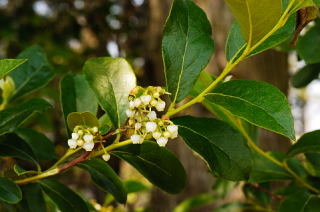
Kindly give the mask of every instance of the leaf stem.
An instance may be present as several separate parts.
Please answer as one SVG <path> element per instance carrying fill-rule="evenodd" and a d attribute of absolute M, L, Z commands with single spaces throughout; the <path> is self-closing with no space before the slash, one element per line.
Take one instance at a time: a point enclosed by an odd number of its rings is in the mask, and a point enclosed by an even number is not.
<path fill-rule="evenodd" d="M 131 139 L 130 139 L 120 142 L 112 144 L 106 147 L 105 148 L 93 153 L 92 156 L 93 157 L 95 157 L 103 155 L 105 152 L 105 151 L 107 152 L 117 148 L 131 144 L 132 144 L 132 143 Z"/>

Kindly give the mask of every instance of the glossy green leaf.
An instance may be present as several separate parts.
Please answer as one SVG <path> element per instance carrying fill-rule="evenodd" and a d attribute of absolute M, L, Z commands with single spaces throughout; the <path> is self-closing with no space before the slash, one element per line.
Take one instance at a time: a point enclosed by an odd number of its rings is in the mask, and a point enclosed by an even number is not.
<path fill-rule="evenodd" d="M 14 172 L 19 176 L 21 176 L 27 174 L 38 174 L 38 172 L 33 170 L 28 171 L 23 168 L 20 166 L 16 164 L 15 164 L 13 168 Z"/>
<path fill-rule="evenodd" d="M 206 95 L 206 99 L 211 102 L 222 107 L 227 110 L 232 114 L 249 122 L 255 125 L 288 137 L 293 140 L 295 139 L 295 135 L 292 115 L 285 95 L 277 88 L 269 84 L 263 82 L 247 80 L 233 80 L 219 85 L 210 93 Z"/>
<path fill-rule="evenodd" d="M 316 130 L 305 134 L 289 149 L 287 153 L 287 157 L 292 157 L 295 155 L 302 153 L 320 153 L 320 130 Z"/>
<path fill-rule="evenodd" d="M 187 212 L 200 207 L 213 203 L 213 201 L 216 199 L 212 194 L 206 193 L 202 194 L 200 194 L 187 199 L 178 204 L 173 210 L 172 212 Z"/>
<path fill-rule="evenodd" d="M 117 201 L 121 203 L 125 203 L 127 199 L 127 192 L 123 184 L 120 179 L 114 171 L 106 162 L 101 160 L 101 159 L 94 158 L 92 159 L 78 164 L 79 167 L 89 172 L 93 181 L 99 188 L 105 192 L 110 193 L 112 194 Z"/>
<path fill-rule="evenodd" d="M 36 183 L 32 184 L 30 184 L 21 186 L 21 189 L 23 194 L 23 198 L 20 204 L 21 210 L 22 212 L 22 210 L 25 212 L 43 212 L 47 211 L 46 205 L 45 202 L 40 184 Z"/>
<path fill-rule="evenodd" d="M 209 86 L 216 78 L 217 77 L 205 71 L 202 71 L 199 76 L 191 91 L 189 95 L 194 98 L 197 96 Z"/>
<path fill-rule="evenodd" d="M 203 157 L 214 173 L 220 177 L 230 180 L 243 180 L 248 179 L 252 161 L 249 149 L 244 139 L 240 133 L 232 128 L 226 123 L 216 119 L 210 118 L 197 118 L 188 116 L 173 119 L 174 123 L 179 126 L 179 134 L 190 148 L 199 154 Z"/>
<path fill-rule="evenodd" d="M 54 202 L 59 208 L 62 212 L 89 212 L 89 210 L 84 200 L 75 192 L 63 184 L 55 180 L 52 180 L 46 179 L 39 182 L 43 190 Z"/>
<path fill-rule="evenodd" d="M 320 70 L 320 63 L 315 63 L 317 64 L 313 64 L 307 65 L 301 69 L 293 75 L 291 81 L 293 86 L 297 88 L 301 88 L 306 86 L 314 80 L 319 78 Z M 305 48 L 309 48 L 311 47 L 307 47 Z"/>
<path fill-rule="evenodd" d="M 281 203 L 279 207 L 279 212 L 315 212 L 320 211 L 320 198 L 316 197 L 316 196 L 311 194 L 308 192 L 304 191 L 300 191 L 300 192 L 293 193 L 284 199 Z"/>
<path fill-rule="evenodd" d="M 0 111 L 0 135 L 2 135 L 6 133 L 14 131 L 17 128 L 27 119 L 34 114 L 42 112 L 50 108 L 51 106 L 50 104 L 45 101 L 41 99 L 32 99 L 28 101 L 10 108 L 8 108 L 2 111 Z"/>
<path fill-rule="evenodd" d="M 127 117 L 125 113 L 128 107 L 128 96 L 130 92 L 136 85 L 136 78 L 132 69 L 128 62 L 122 58 L 118 58 L 103 57 L 99 58 L 94 58 L 87 60 L 84 66 L 83 70 L 86 78 L 91 87 L 95 93 L 102 107 L 108 114 L 114 126 L 120 126 L 124 122 Z"/>
<path fill-rule="evenodd" d="M 73 112 L 68 115 L 67 120 L 68 127 L 72 132 L 77 125 L 81 125 L 89 127 L 99 127 L 99 121 L 96 117 L 95 115 L 94 115 L 90 112 Z"/>
<path fill-rule="evenodd" d="M 278 0 L 258 0 L 260 1 L 252 0 L 226 0 L 226 2 L 235 17 L 235 18 L 240 25 L 242 34 L 246 41 L 250 41 L 253 45 L 254 44 L 266 35 L 278 22 L 281 15 L 282 9 L 282 1 Z"/>
<path fill-rule="evenodd" d="M 23 129 L 21 128 L 16 130 L 15 129 L 15 133 L 29 145 L 37 159 L 40 160 L 51 160 L 56 159 L 56 156 L 53 142 L 49 140 L 46 136 L 34 130 L 25 128 Z"/>
<path fill-rule="evenodd" d="M 0 59 L 0 79 L 2 78 L 10 72 L 19 66 L 27 61 L 26 59 Z"/>
<path fill-rule="evenodd" d="M 171 94 L 171 97 L 174 103 L 182 100 L 189 94 L 201 71 L 205 68 L 209 61 L 214 50 L 214 43 L 211 37 L 212 33 L 211 26 L 204 12 L 191 0 L 174 0 L 173 3 L 170 14 L 166 22 L 163 33 L 162 48 L 162 52 L 165 70 L 166 79 L 166 83 L 168 90 Z"/>
<path fill-rule="evenodd" d="M 28 61 L 20 66 L 14 70 L 9 74 L 13 79 L 15 83 L 16 89 L 13 99 L 20 97 L 29 93 L 33 91 L 41 88 L 47 85 L 50 80 L 54 77 L 54 73 L 49 63 L 45 53 L 43 49 L 39 46 L 33 46 L 20 53 L 17 57 L 17 59 L 28 59 Z"/>
<path fill-rule="evenodd" d="M 320 35 L 319 37 L 320 29 L 320 24 L 317 24 L 317 25 L 311 28 L 306 34 L 299 38 L 297 45 L 297 51 L 299 55 L 307 64 L 320 63 L 320 53 L 319 55 L 320 49 Z"/>
<path fill-rule="evenodd" d="M 149 187 L 138 181 L 129 180 L 124 182 L 123 182 L 126 189 L 129 195 L 129 193 L 135 193 L 145 191 L 150 189 Z"/>
<path fill-rule="evenodd" d="M 90 87 L 88 83 L 82 75 L 76 75 L 68 74 L 61 80 L 60 85 L 60 91 L 61 105 L 65 120 L 66 121 L 68 115 L 72 112 L 83 112 L 88 111 L 94 114 L 98 113 L 97 112 L 98 106 L 98 101 L 94 93 Z"/>
<path fill-rule="evenodd" d="M 8 179 L 1 177 L 0 178 L 0 200 L 10 204 L 14 204 L 19 202 L 22 198 L 22 194 L 20 188 L 12 181 Z"/>
<path fill-rule="evenodd" d="M 186 184 L 186 174 L 184 169 L 182 165 L 175 155 L 166 149 L 167 148 L 160 147 L 154 142 L 148 141 L 144 141 L 144 143 L 140 145 L 134 145 L 134 144 L 124 147 L 118 149 L 110 152 L 112 154 L 129 163 L 134 167 L 145 177 L 152 183 L 160 188 L 165 191 L 171 193 L 177 193 L 181 192 L 184 188 Z"/>

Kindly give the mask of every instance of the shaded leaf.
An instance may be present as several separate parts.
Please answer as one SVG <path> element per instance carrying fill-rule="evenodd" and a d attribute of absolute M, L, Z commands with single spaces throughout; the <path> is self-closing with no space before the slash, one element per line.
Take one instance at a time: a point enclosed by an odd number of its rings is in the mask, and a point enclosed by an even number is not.
<path fill-rule="evenodd" d="M 319 37 L 320 29 L 320 24 L 317 24 L 317 25 L 313 27 L 303 36 L 299 38 L 297 45 L 297 51 L 299 55 L 307 64 L 320 63 L 320 54 L 319 56 L 320 48 L 320 35 Z"/>
<path fill-rule="evenodd" d="M 205 194 L 200 194 L 187 199 L 178 204 L 173 210 L 173 212 L 187 212 L 192 210 L 212 203 L 215 199 L 215 198 L 212 194 L 204 193 Z"/>
<path fill-rule="evenodd" d="M 0 178 L 0 200 L 10 204 L 18 203 L 22 198 L 22 194 L 20 188 L 12 181 L 8 179 L 1 177 Z"/>
<path fill-rule="evenodd" d="M 293 193 L 284 199 L 281 203 L 278 211 L 281 212 L 289 212 L 287 211 L 294 212 L 313 212 L 320 211 L 320 198 L 316 197 L 316 196 L 309 193 L 309 192 L 299 190 L 301 191 L 294 193 Z"/>
<path fill-rule="evenodd" d="M 320 130 L 316 130 L 305 134 L 289 149 L 287 153 L 287 157 L 292 157 L 295 155 L 302 153 L 320 153 Z"/>
<path fill-rule="evenodd" d="M 18 67 L 19 66 L 27 61 L 26 59 L 0 59 L 0 79 L 2 78 L 6 75 L 11 71 Z"/>
<path fill-rule="evenodd" d="M 94 115 L 90 112 L 73 112 L 68 115 L 67 120 L 68 127 L 72 132 L 77 125 L 81 125 L 89 127 L 99 127 L 99 122 L 95 115 Z"/>
<path fill-rule="evenodd" d="M 21 189 L 23 194 L 23 198 L 20 204 L 21 206 L 21 210 L 23 210 L 25 212 L 43 212 L 47 211 L 47 210 L 46 206 L 41 187 L 38 183 L 33 183 L 35 184 L 30 184 L 21 186 Z"/>
<path fill-rule="evenodd" d="M 291 81 L 293 86 L 297 88 L 301 88 L 306 86 L 314 80 L 319 78 L 320 70 L 320 63 L 316 63 L 318 64 L 313 64 L 307 65 L 301 69 L 293 75 Z M 309 48 L 308 46 L 307 48 Z"/>
<path fill-rule="evenodd" d="M 145 191 L 150 189 L 149 187 L 138 181 L 129 180 L 124 182 L 124 185 L 129 195 L 129 193 L 135 193 Z"/>
<path fill-rule="evenodd" d="M 227 203 L 220 206 L 212 211 L 213 212 L 242 212 L 246 210 L 254 209 L 254 207 L 252 205 L 244 203 L 238 202 L 233 202 L 231 203 Z"/>

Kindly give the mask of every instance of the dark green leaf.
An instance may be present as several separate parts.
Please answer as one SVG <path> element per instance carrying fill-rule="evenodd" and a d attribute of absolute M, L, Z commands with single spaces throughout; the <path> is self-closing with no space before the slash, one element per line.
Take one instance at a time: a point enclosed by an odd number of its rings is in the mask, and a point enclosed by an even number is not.
<path fill-rule="evenodd" d="M 316 130 L 305 134 L 288 150 L 287 157 L 292 157 L 295 155 L 302 153 L 320 153 L 320 130 Z"/>
<path fill-rule="evenodd" d="M 173 119 L 174 123 L 179 126 L 179 135 L 182 136 L 187 145 L 203 157 L 209 165 L 212 171 L 214 171 L 219 176 L 231 180 L 243 180 L 248 179 L 252 161 L 249 149 L 246 144 L 244 139 L 241 134 L 232 128 L 226 123 L 216 119 L 210 118 L 198 118 L 187 116 Z"/>
<path fill-rule="evenodd" d="M 28 171 L 19 166 L 20 165 L 15 164 L 13 168 L 14 172 L 19 176 L 27 174 L 38 174 L 38 172 L 33 170 Z"/>
<path fill-rule="evenodd" d="M 54 77 L 54 73 L 42 48 L 38 46 L 32 46 L 19 54 L 17 58 L 20 59 L 28 59 L 28 61 L 20 66 L 14 70 L 9 74 L 13 78 L 16 87 L 16 91 L 13 98 L 17 98 L 21 96 L 25 95 L 33 91 L 41 88 L 48 84 L 49 81 Z"/>
<path fill-rule="evenodd" d="M 20 189 L 14 182 L 8 179 L 0 177 L 0 200 L 10 204 L 18 203 L 22 198 L 21 190 Z"/>
<path fill-rule="evenodd" d="M 211 26 L 204 12 L 191 0 L 174 0 L 171 11 L 164 28 L 162 44 L 162 50 L 166 76 L 166 82 L 168 90 L 172 95 L 171 96 L 173 103 L 178 102 L 185 98 L 190 92 L 200 73 L 204 69 L 208 63 L 214 50 L 214 43 L 211 37 L 212 31 Z"/>
<path fill-rule="evenodd" d="M 0 79 L 2 78 L 11 71 L 18 67 L 19 66 L 27 61 L 26 59 L 0 59 Z"/>
<path fill-rule="evenodd" d="M 289 106 L 289 105 L 285 96 L 280 90 L 273 86 L 264 82 L 244 80 L 235 80 L 223 83 L 218 86 L 210 93 L 206 95 L 206 99 L 211 102 L 222 107 L 227 110 L 232 114 L 249 122 L 255 125 L 283 135 L 293 140 L 295 139 L 295 134 L 293 124 L 293 120 Z"/>
<path fill-rule="evenodd" d="M 98 106 L 98 101 L 94 93 L 90 87 L 88 83 L 82 75 L 76 75 L 68 74 L 61 80 L 60 85 L 61 105 L 65 120 L 67 122 L 67 116 L 72 112 L 83 112 L 88 111 L 94 114 L 98 113 L 97 112 Z"/>
<path fill-rule="evenodd" d="M 301 192 L 293 193 L 284 199 L 281 203 L 278 211 L 281 212 L 316 212 L 320 211 L 320 198 L 317 197 L 305 191 L 299 191 Z"/>
<path fill-rule="evenodd" d="M 237 202 L 233 202 L 231 203 L 227 203 L 220 206 L 212 211 L 213 212 L 242 212 L 247 210 L 254 209 L 254 207 L 249 204 Z"/>
<path fill-rule="evenodd" d="M 149 190 L 149 187 L 138 181 L 128 180 L 130 181 L 125 181 L 124 184 L 125 187 L 129 195 L 129 193 L 134 193 L 141 192 L 147 190 Z"/>
<path fill-rule="evenodd" d="M 42 112 L 50 108 L 51 106 L 50 104 L 45 101 L 41 99 L 32 99 L 28 101 L 19 105 L 0 111 L 0 135 L 2 135 L 6 133 L 14 131 L 17 128 L 27 119 L 34 114 Z"/>
<path fill-rule="evenodd" d="M 87 60 L 84 66 L 83 70 L 86 78 L 91 87 L 96 94 L 100 103 L 102 107 L 108 114 L 114 126 L 120 127 L 127 117 L 125 113 L 128 107 L 128 96 L 130 92 L 136 85 L 136 78 L 133 71 L 131 67 L 125 59 L 119 58 L 101 57 L 103 58 L 94 58 Z"/>
<path fill-rule="evenodd" d="M 95 115 L 94 115 L 90 112 L 73 112 L 68 115 L 67 120 L 68 127 L 72 132 L 77 125 L 81 125 L 89 127 L 99 127 L 99 121 L 96 117 Z"/>
<path fill-rule="evenodd" d="M 144 143 L 140 145 L 133 144 L 126 147 L 123 147 L 113 151 L 110 153 L 126 161 L 136 168 L 136 169 L 152 183 L 167 192 L 172 193 L 177 193 L 183 190 L 186 184 L 186 174 L 184 169 L 182 165 L 175 155 L 173 154 L 165 148 L 159 147 L 156 143 L 148 141 L 144 141 Z"/>
<path fill-rule="evenodd" d="M 89 172 L 91 176 L 94 183 L 101 189 L 105 192 L 112 194 L 117 201 L 121 203 L 125 203 L 127 199 L 127 192 L 125 188 L 120 179 L 114 171 L 106 162 L 99 159 L 94 158 L 92 159 L 78 164 L 79 167 Z"/>
<path fill-rule="evenodd" d="M 36 184 L 30 184 L 22 186 L 21 187 L 23 195 L 23 198 L 21 202 L 21 212 L 22 210 L 25 212 L 43 212 L 47 211 L 46 208 L 45 200 L 44 199 L 41 187 L 39 184 L 35 183 Z"/>
<path fill-rule="evenodd" d="M 320 154 L 318 153 L 306 153 L 305 156 L 307 160 L 307 166 L 306 168 L 309 173 L 313 176 L 315 176 L 320 177 Z"/>
<path fill-rule="evenodd" d="M 304 67 L 297 72 L 293 75 L 291 81 L 293 86 L 297 88 L 301 88 L 306 86 L 312 81 L 319 78 L 320 70 L 320 63 L 316 63 L 318 64 L 311 64 Z M 311 48 L 309 47 L 304 47 L 307 48 Z"/>
<path fill-rule="evenodd" d="M 193 197 L 187 199 L 178 204 L 179 205 L 174 208 L 173 212 L 187 212 L 192 210 L 212 203 L 215 199 L 215 197 L 211 194 L 205 193 L 203 194 L 197 195 Z"/>
<path fill-rule="evenodd" d="M 316 26 L 312 28 L 303 36 L 299 38 L 297 45 L 297 51 L 299 55 L 307 64 L 320 63 L 320 54 L 319 56 L 320 48 L 320 35 L 319 37 L 320 29 L 320 24 L 317 24 Z"/>
<path fill-rule="evenodd" d="M 244 194 L 246 198 L 247 199 L 264 206 L 268 207 L 268 205 L 270 205 L 271 198 L 270 194 L 264 192 L 270 190 L 270 186 L 267 184 L 263 184 L 257 185 L 257 186 L 252 184 L 246 183 L 242 188 Z M 261 188 L 261 189 L 257 187 L 258 186 L 262 187 Z"/>
<path fill-rule="evenodd" d="M 57 205 L 62 212 L 89 212 L 88 208 L 86 204 L 82 198 L 76 193 L 72 190 L 63 184 L 58 182 L 59 181 L 46 179 L 39 182 L 43 190 Z"/>

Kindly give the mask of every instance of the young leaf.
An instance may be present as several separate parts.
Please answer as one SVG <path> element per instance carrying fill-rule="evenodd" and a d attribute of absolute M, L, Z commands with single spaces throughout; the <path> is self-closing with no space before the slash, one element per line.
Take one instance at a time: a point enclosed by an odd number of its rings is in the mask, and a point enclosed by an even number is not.
<path fill-rule="evenodd" d="M 13 79 L 15 83 L 16 89 L 13 99 L 20 97 L 29 93 L 33 91 L 41 88 L 48 84 L 48 83 L 54 76 L 54 74 L 43 49 L 39 46 L 33 46 L 21 52 L 16 59 L 28 59 L 28 61 L 20 66 L 14 70 L 9 74 Z"/>
<path fill-rule="evenodd" d="M 320 63 L 316 63 L 318 64 L 313 64 L 307 65 L 301 69 L 293 75 L 291 80 L 292 84 L 295 88 L 301 88 L 306 86 L 314 80 L 319 78 L 320 70 Z"/>
<path fill-rule="evenodd" d="M 19 66 L 27 61 L 26 59 L 0 59 L 0 79 L 1 79 L 10 72 Z"/>
<path fill-rule="evenodd" d="M 200 207 L 211 204 L 216 198 L 211 194 L 207 193 L 202 194 L 192 197 L 187 199 L 178 204 L 179 205 L 175 207 L 172 212 L 187 212 Z"/>
<path fill-rule="evenodd" d="M 105 192 L 112 194 L 117 201 L 121 203 L 126 203 L 127 197 L 127 192 L 125 188 L 120 179 L 114 171 L 106 162 L 99 159 L 94 158 L 92 159 L 78 164 L 79 167 L 89 172 L 91 176 L 94 183 L 101 189 Z"/>
<path fill-rule="evenodd" d="M 171 96 L 173 103 L 178 102 L 185 98 L 188 95 L 200 73 L 208 63 L 214 50 L 214 43 L 211 37 L 212 31 L 211 26 L 204 12 L 191 0 L 174 0 L 172 6 L 171 11 L 164 28 L 162 44 L 162 50 L 166 79 L 166 83 L 168 90 L 172 95 Z"/>
<path fill-rule="evenodd" d="M 298 40 L 297 47 L 297 51 L 299 55 L 307 64 L 320 63 L 320 57 L 319 53 L 320 49 L 320 35 L 319 37 L 320 29 L 320 24 L 317 24 L 317 25 L 313 27 L 303 36 Z"/>
<path fill-rule="evenodd" d="M 216 119 L 210 118 L 198 118 L 187 116 L 173 119 L 174 123 L 179 126 L 179 134 L 190 148 L 202 156 L 210 167 L 210 169 L 220 177 L 230 180 L 241 180 L 248 179 L 252 161 L 249 149 L 246 144 L 244 139 L 241 134 L 225 123 Z"/>
<path fill-rule="evenodd" d="M 320 136 L 320 130 L 316 130 L 305 134 L 289 149 L 287 153 L 287 157 L 292 157 L 295 155 L 302 153 L 320 153 L 320 142 L 319 144 Z"/>
<path fill-rule="evenodd" d="M 293 120 L 287 99 L 283 93 L 273 86 L 263 82 L 244 80 L 234 80 L 219 85 L 210 93 L 206 95 L 206 99 L 211 102 L 222 107 L 227 110 L 232 114 L 249 122 L 255 125 L 280 134 L 294 140 L 295 136 L 293 124 Z"/>
<path fill-rule="evenodd" d="M 82 75 L 76 75 L 68 74 L 60 81 L 60 91 L 61 105 L 65 120 L 67 122 L 67 116 L 72 112 L 83 112 L 88 111 L 94 114 L 98 113 L 97 112 L 98 106 L 98 101 L 94 93 L 90 87 L 88 83 Z"/>
<path fill-rule="evenodd" d="M 316 196 L 309 193 L 309 192 L 299 190 L 301 191 L 299 192 L 293 193 L 284 199 L 281 203 L 278 211 L 281 212 L 289 212 L 287 211 L 294 212 L 313 212 L 320 211 L 320 198 L 316 197 Z"/>
<path fill-rule="evenodd" d="M 40 160 L 51 160 L 56 159 L 56 156 L 54 148 L 53 142 L 49 140 L 46 136 L 31 129 L 23 128 L 25 129 L 20 128 L 20 129 L 15 130 L 15 133 L 29 145 L 37 159 Z"/>
<path fill-rule="evenodd" d="M 152 183 L 168 193 L 178 193 L 183 190 L 186 184 L 186 174 L 184 169 L 182 165 L 175 155 L 173 154 L 165 148 L 159 147 L 159 145 L 153 142 L 149 141 L 144 141 L 144 143 L 140 145 L 135 145 L 135 144 L 120 148 L 116 150 L 109 152 L 112 154 L 129 163 L 134 167 L 144 176 Z"/>
<path fill-rule="evenodd" d="M 63 184 L 58 182 L 59 181 L 46 179 L 39 182 L 43 190 L 54 202 L 59 208 L 62 212 L 89 212 L 89 210 L 85 202 L 79 195 L 69 188 Z"/>
<path fill-rule="evenodd" d="M 83 125 L 89 127 L 99 127 L 99 121 L 96 117 L 95 115 L 94 115 L 90 112 L 73 112 L 69 114 L 67 118 L 67 122 L 68 128 L 72 131 L 78 125 Z"/>
<path fill-rule="evenodd" d="M 45 202 L 40 184 L 36 183 L 32 184 L 30 184 L 21 186 L 22 194 L 23 192 L 23 198 L 20 204 L 21 210 L 22 212 L 22 210 L 26 212 L 43 212 L 47 211 Z"/>
<path fill-rule="evenodd" d="M 127 110 L 128 106 L 128 96 L 130 92 L 136 85 L 136 78 L 133 71 L 131 67 L 125 59 L 119 58 L 102 57 L 100 58 L 94 58 L 87 60 L 84 66 L 83 70 L 86 78 L 89 84 L 95 93 L 102 107 L 108 114 L 114 126 L 120 127 L 123 122 L 125 121 L 126 117 L 125 111 Z"/>
<path fill-rule="evenodd" d="M 226 0 L 226 2 L 235 17 L 235 18 L 240 25 L 243 36 L 247 42 L 254 44 L 266 35 L 278 22 L 282 12 L 282 2 L 279 0 L 258 0 L 260 1 L 252 0 Z"/>
<path fill-rule="evenodd" d="M 1 177 L 0 178 L 0 200 L 10 204 L 14 204 L 19 202 L 22 198 L 22 194 L 20 188 L 12 181 L 8 179 Z"/>
<path fill-rule="evenodd" d="M 17 128 L 27 119 L 34 114 L 42 112 L 50 108 L 51 106 L 50 104 L 45 101 L 41 99 L 32 99 L 28 101 L 10 108 L 0 111 L 0 135 L 2 135 L 6 133 L 14 131 Z"/>

